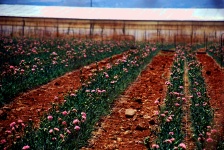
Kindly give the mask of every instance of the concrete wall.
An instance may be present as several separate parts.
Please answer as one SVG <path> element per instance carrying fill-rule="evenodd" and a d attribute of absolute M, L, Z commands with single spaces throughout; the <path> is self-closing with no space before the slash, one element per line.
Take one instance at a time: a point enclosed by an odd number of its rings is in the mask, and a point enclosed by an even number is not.
<path fill-rule="evenodd" d="M 42 38 L 57 37 L 61 37 L 68 38 L 66 37 L 83 38 L 90 38 L 96 40 L 127 40 L 142 41 L 161 42 L 165 43 L 178 42 L 201 42 L 199 43 L 205 42 L 206 38 L 209 41 L 220 41 L 221 34 L 224 33 L 224 22 L 216 22 L 174 21 L 133 21 L 111 20 L 86 20 L 64 19 L 40 18 L 32 18 L 4 17 L 0 17 L 0 34 L 10 36 L 17 36 L 38 37 Z"/>

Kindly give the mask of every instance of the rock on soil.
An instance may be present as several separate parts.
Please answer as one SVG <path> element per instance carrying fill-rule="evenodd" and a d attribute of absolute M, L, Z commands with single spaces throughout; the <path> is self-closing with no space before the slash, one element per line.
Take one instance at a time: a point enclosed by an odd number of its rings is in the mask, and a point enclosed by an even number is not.
<path fill-rule="evenodd" d="M 132 117 L 136 114 L 137 110 L 135 109 L 126 109 L 125 112 L 125 116 L 130 118 L 131 117 Z"/>

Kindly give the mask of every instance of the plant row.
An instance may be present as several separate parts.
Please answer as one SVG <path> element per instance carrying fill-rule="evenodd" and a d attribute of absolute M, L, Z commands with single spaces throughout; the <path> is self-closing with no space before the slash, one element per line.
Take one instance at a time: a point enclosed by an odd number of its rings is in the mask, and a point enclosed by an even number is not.
<path fill-rule="evenodd" d="M 152 58 L 158 51 L 155 47 L 139 45 L 136 50 L 132 50 L 127 56 L 113 64 L 108 65 L 107 67 L 94 73 L 87 81 L 83 82 L 82 87 L 75 91 L 70 91 L 64 99 L 64 103 L 60 105 L 54 104 L 51 110 L 41 120 L 40 126 L 36 129 L 32 124 L 32 120 L 30 120 L 30 124 L 26 125 L 20 120 L 10 124 L 11 129 L 6 132 L 6 136 L 12 138 L 13 144 L 11 149 L 38 149 L 50 150 L 55 149 L 62 150 L 79 149 L 86 145 L 91 133 L 94 129 L 94 126 L 98 120 L 110 110 L 110 105 L 114 100 L 138 75 L 143 68 L 150 62 Z M 17 138 L 17 130 L 23 131 L 24 133 L 23 137 Z M 1 139 L 5 142 L 1 146 L 7 146 L 7 139 Z"/>
<path fill-rule="evenodd" d="M 224 67 L 224 47 L 221 48 L 220 46 L 216 45 L 212 46 L 211 45 L 208 51 L 207 49 L 207 53 L 216 60 L 217 63 L 222 67 Z"/>
<path fill-rule="evenodd" d="M 20 93 L 46 83 L 57 77 L 62 75 L 68 72 L 86 65 L 123 52 L 129 50 L 131 44 L 127 42 L 120 42 L 106 41 L 102 42 L 92 41 L 84 41 L 72 39 L 68 40 L 62 39 L 32 39 L 24 38 L 20 39 L 5 37 L 0 36 L 0 108 L 4 103 L 9 103 L 11 99 Z"/>
<path fill-rule="evenodd" d="M 164 104 L 160 105 L 160 111 L 158 115 L 159 130 L 157 134 L 157 138 L 155 142 L 153 142 L 149 143 L 149 149 L 176 149 L 180 147 L 185 146 L 182 142 L 184 135 L 181 128 L 182 126 L 183 112 L 182 107 L 185 101 L 184 92 L 184 82 L 183 78 L 184 74 L 184 53 L 182 50 L 178 49 L 176 52 L 174 60 L 172 67 L 170 76 L 170 80 L 165 82 L 167 86 L 167 94 L 165 99 L 164 100 Z M 159 105 L 159 101 L 155 101 L 155 103 Z"/>
<path fill-rule="evenodd" d="M 214 118 L 213 114 L 213 110 L 210 105 L 209 101 L 210 101 L 206 88 L 206 86 L 202 73 L 202 66 L 197 60 L 195 54 L 189 51 L 186 51 L 188 68 L 189 68 L 188 74 L 190 83 L 190 87 L 189 88 L 191 96 L 190 101 L 191 99 L 191 104 L 190 109 L 191 113 L 191 121 L 193 132 L 193 137 L 196 143 L 197 149 L 201 150 L 207 148 L 208 148 L 209 143 L 213 143 L 213 138 L 212 140 L 211 135 L 215 133 L 217 131 L 214 129 L 212 129 L 213 119 Z"/>
<path fill-rule="evenodd" d="M 163 105 L 159 105 L 158 101 L 154 102 L 157 103 L 160 109 L 159 116 L 159 130 L 157 134 L 157 140 L 153 143 L 147 139 L 149 144 L 148 149 L 187 149 L 186 145 L 182 142 L 185 136 L 182 130 L 182 126 L 183 112 L 182 107 L 186 100 L 184 90 L 184 83 L 183 79 L 184 75 L 184 64 L 186 60 L 188 71 L 188 76 L 190 84 L 189 88 L 190 94 L 190 117 L 192 130 L 193 134 L 192 136 L 195 141 L 197 148 L 201 150 L 207 148 L 212 148 L 216 149 L 221 148 L 222 144 L 215 147 L 210 146 L 215 142 L 212 136 L 218 131 L 212 128 L 213 124 L 213 111 L 209 103 L 210 98 L 209 97 L 206 90 L 206 85 L 204 79 L 202 75 L 202 67 L 196 59 L 196 54 L 190 46 L 180 50 L 177 50 L 171 71 L 170 81 L 166 81 L 165 85 L 168 85 L 168 89 L 166 97 Z M 220 141 L 216 141 L 217 144 Z"/>

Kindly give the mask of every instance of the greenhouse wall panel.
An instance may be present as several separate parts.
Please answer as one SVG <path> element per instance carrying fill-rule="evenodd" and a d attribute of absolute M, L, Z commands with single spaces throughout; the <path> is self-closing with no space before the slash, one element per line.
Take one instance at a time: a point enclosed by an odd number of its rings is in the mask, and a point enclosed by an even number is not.
<path fill-rule="evenodd" d="M 206 40 L 204 39 L 212 39 L 218 41 L 221 35 L 224 31 L 224 22 L 220 21 L 206 22 L 208 21 L 141 21 L 117 20 L 93 20 L 67 19 L 45 18 L 35 18 L 13 17 L 0 17 L 0 24 L 1 34 L 9 36 L 9 35 L 18 36 L 41 37 L 46 38 L 55 36 L 80 38 L 82 37 L 86 38 L 90 38 L 98 40 L 112 39 L 119 40 L 128 40 L 145 41 L 168 42 L 177 40 L 178 41 L 185 39 L 189 41 L 190 38 L 194 42 L 201 42 Z"/>

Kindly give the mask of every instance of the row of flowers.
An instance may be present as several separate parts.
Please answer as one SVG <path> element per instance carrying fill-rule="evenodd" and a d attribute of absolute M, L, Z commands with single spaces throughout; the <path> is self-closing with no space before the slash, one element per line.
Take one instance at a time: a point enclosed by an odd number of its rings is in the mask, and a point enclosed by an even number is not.
<path fill-rule="evenodd" d="M 120 42 L 106 41 L 102 42 L 92 41 L 84 41 L 72 39 L 71 40 L 59 39 L 37 39 L 19 38 L 21 39 L 0 36 L 0 79 L 0 107 L 5 103 L 9 103 L 11 98 L 12 98 L 20 93 L 33 88 L 42 84 L 44 84 L 57 77 L 62 75 L 67 72 L 78 68 L 82 66 L 87 65 L 93 62 L 98 61 L 103 59 L 123 52 L 129 50 L 131 44 L 127 42 Z"/>
<path fill-rule="evenodd" d="M 184 83 L 183 79 L 184 73 L 184 65 L 185 60 L 188 68 L 188 76 L 190 84 L 189 89 L 191 96 L 189 96 L 191 101 L 190 108 L 191 123 L 193 135 L 192 135 L 198 149 L 205 149 L 207 148 L 212 149 L 216 149 L 219 147 L 211 147 L 214 145 L 210 144 L 214 142 L 219 143 L 212 138 L 216 134 L 217 130 L 212 128 L 213 117 L 213 111 L 209 103 L 209 97 L 207 93 L 204 79 L 202 75 L 202 67 L 200 63 L 196 59 L 196 54 L 192 47 L 184 47 L 177 50 L 172 68 L 171 73 L 170 81 L 168 81 L 164 84 L 168 85 L 168 89 L 166 97 L 164 100 L 164 104 L 160 104 L 159 100 L 154 102 L 159 105 L 160 111 L 158 114 L 159 120 L 159 128 L 156 134 L 157 138 L 155 142 L 150 141 L 148 137 L 147 141 L 148 147 L 150 149 L 187 149 L 186 144 L 182 143 L 185 136 L 182 130 L 182 124 L 183 112 L 182 107 L 186 100 L 184 90 Z"/>
<path fill-rule="evenodd" d="M 190 108 L 191 112 L 191 117 L 193 132 L 193 138 L 195 139 L 196 145 L 198 149 L 204 149 L 208 147 L 209 143 L 213 142 L 213 140 L 210 136 L 216 132 L 217 131 L 210 126 L 212 126 L 213 118 L 213 110 L 210 105 L 209 101 L 210 101 L 206 88 L 206 86 L 202 73 L 202 65 L 198 62 L 196 58 L 196 54 L 190 50 L 186 51 L 187 59 L 187 64 L 189 69 L 188 73 L 190 84 L 189 91 L 190 89 L 191 97 L 190 96 L 191 104 Z"/>
<path fill-rule="evenodd" d="M 215 59 L 218 64 L 222 67 L 224 66 L 224 45 L 223 47 L 219 47 L 221 46 L 215 44 L 215 45 L 209 47 L 209 50 L 208 48 L 207 53 Z"/>
<path fill-rule="evenodd" d="M 167 94 L 165 99 L 164 100 L 164 104 L 162 104 L 158 101 L 154 102 L 159 106 L 160 110 L 158 114 L 159 131 L 156 134 L 157 138 L 155 142 L 152 141 L 147 144 L 149 144 L 148 148 L 151 149 L 186 149 L 186 144 L 182 143 L 184 136 L 183 132 L 182 131 L 182 126 L 183 112 L 182 107 L 185 102 L 184 91 L 184 82 L 183 78 L 184 74 L 184 53 L 181 49 L 177 48 L 179 49 L 176 52 L 170 76 L 170 80 L 165 82 L 167 86 Z"/>
<path fill-rule="evenodd" d="M 117 96 L 137 77 L 139 73 L 158 51 L 153 47 L 149 46 L 139 45 L 136 50 L 132 50 L 125 56 L 123 58 L 101 70 L 97 69 L 98 71 L 92 74 L 87 81 L 83 82 L 82 87 L 78 90 L 70 92 L 64 99 L 64 103 L 60 105 L 56 104 L 50 109 L 49 114 L 46 114 L 41 121 L 40 125 L 37 129 L 32 125 L 32 121 L 27 125 L 23 123 L 22 127 L 19 126 L 21 125 L 17 122 L 10 124 L 15 131 L 21 129 L 24 133 L 23 137 L 17 138 L 16 139 L 10 149 L 79 149 L 84 146 L 87 142 L 94 128 L 95 123 L 99 120 L 101 116 L 107 114 L 110 108 L 110 105 Z M 6 133 L 10 137 L 14 137 L 14 130 L 11 130 Z M 7 146 L 7 139 L 2 139 L 2 147 Z"/>

